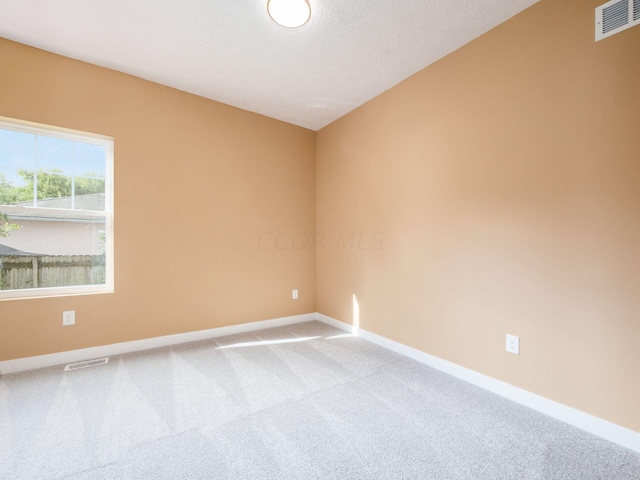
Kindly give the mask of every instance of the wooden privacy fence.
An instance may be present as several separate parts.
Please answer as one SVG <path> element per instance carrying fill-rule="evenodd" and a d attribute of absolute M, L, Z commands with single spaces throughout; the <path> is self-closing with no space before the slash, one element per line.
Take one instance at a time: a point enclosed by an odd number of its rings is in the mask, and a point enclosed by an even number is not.
<path fill-rule="evenodd" d="M 86 255 L 78 256 L 0 256 L 0 289 L 17 289 L 101 284 L 105 283 L 104 255 Z"/>

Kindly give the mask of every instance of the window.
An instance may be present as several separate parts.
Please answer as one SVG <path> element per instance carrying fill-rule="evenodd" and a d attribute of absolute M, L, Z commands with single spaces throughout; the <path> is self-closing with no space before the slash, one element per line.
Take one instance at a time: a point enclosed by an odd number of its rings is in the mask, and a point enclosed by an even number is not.
<path fill-rule="evenodd" d="M 0 300 L 19 298 L 113 292 L 113 138 L 0 117 Z"/>

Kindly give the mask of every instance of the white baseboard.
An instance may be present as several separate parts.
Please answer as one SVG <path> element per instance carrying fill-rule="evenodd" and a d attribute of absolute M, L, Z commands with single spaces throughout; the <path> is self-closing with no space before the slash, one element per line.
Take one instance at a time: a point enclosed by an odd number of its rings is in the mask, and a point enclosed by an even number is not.
<path fill-rule="evenodd" d="M 331 326 L 353 334 L 378 345 L 439 370 L 508 399 L 516 402 L 568 424 L 620 445 L 629 449 L 640 453 L 640 433 L 634 431 L 533 393 L 434 356 L 392 340 L 353 326 L 322 314 L 318 313 L 316 319 Z"/>
<path fill-rule="evenodd" d="M 304 314 L 267 320 L 203 330 L 170 335 L 126 342 L 50 354 L 5 361 L 0 362 L 0 375 L 4 375 L 24 371 L 104 357 L 168 346 L 253 331 L 316 320 L 315 313 Z"/>
<path fill-rule="evenodd" d="M 320 313 L 316 313 L 315 319 L 321 322 L 338 329 L 357 335 L 356 328 L 352 325 L 346 323 L 335 319 L 326 315 Z M 359 331 L 362 332 L 362 330 Z"/>

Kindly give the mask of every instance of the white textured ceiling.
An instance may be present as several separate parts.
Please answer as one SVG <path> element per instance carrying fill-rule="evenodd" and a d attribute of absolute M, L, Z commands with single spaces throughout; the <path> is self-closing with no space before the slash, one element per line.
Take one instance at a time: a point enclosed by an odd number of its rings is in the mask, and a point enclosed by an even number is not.
<path fill-rule="evenodd" d="M 538 1 L 532 0 L 311 0 L 312 14 L 310 22 L 297 30 L 277 26 L 266 14 L 266 0 L 0 0 L 0 36 L 49 51 L 123 72 L 314 130 L 321 128 Z"/>

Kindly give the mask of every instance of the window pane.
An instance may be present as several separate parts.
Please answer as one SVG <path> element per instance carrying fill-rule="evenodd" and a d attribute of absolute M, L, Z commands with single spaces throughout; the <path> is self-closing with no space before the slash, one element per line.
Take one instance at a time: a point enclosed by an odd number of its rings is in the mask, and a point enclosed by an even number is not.
<path fill-rule="evenodd" d="M 75 174 L 79 176 L 105 178 L 106 166 L 106 148 L 103 146 L 77 142 L 75 144 L 75 157 L 76 161 L 75 166 Z"/>
<path fill-rule="evenodd" d="M 65 215 L 47 216 L 38 212 L 9 216 L 10 223 L 21 226 L 11 231 L 8 237 L 0 239 L 0 290 L 52 287 L 58 287 L 105 284 L 105 219 L 89 217 L 73 218 Z"/>
<path fill-rule="evenodd" d="M 10 168 L 6 168 L 0 167 L 0 205 L 33 205 L 33 183 L 29 184 L 25 178 L 26 171 Z"/>
<path fill-rule="evenodd" d="M 19 169 L 33 170 L 34 166 L 35 139 L 35 135 L 7 130 L 0 129 L 0 167 L 11 167 Z"/>
<path fill-rule="evenodd" d="M 74 154 L 72 141 L 38 135 L 37 137 L 36 162 L 38 170 L 43 170 L 47 172 L 52 172 L 64 174 L 69 176 L 73 175 L 73 158 Z"/>

